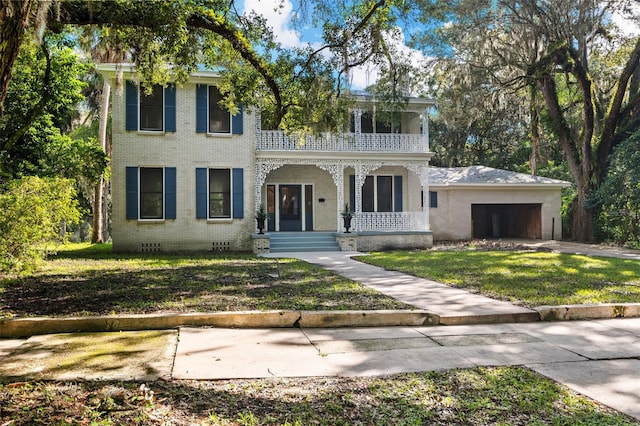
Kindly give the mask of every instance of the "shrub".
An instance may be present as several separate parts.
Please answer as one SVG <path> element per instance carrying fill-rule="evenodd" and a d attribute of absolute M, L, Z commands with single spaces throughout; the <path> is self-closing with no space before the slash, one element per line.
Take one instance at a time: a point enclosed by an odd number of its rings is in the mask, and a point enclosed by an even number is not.
<path fill-rule="evenodd" d="M 46 244 L 58 240 L 65 240 L 62 231 L 64 224 L 73 224 L 78 222 L 81 216 L 73 180 L 58 178 L 43 178 L 31 176 L 7 182 L 3 185 L 0 196 L 0 270 L 27 271 L 36 267 L 39 260 L 43 258 Z"/>

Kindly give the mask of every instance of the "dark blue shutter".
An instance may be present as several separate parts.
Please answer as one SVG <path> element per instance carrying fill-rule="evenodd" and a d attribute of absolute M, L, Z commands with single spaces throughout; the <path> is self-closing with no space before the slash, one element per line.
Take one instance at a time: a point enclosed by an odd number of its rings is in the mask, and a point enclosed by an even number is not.
<path fill-rule="evenodd" d="M 232 171 L 232 181 L 233 187 L 232 192 L 233 206 L 233 210 L 232 215 L 234 219 L 240 219 L 244 218 L 244 197 L 243 174 L 243 168 L 233 168 Z"/>
<path fill-rule="evenodd" d="M 403 196 L 402 192 L 403 188 L 402 181 L 402 176 L 394 176 L 394 212 L 403 212 Z"/>
<path fill-rule="evenodd" d="M 139 100 L 138 95 L 138 87 L 136 83 L 127 79 L 125 88 L 126 106 L 125 118 L 126 120 L 126 130 L 131 131 L 138 131 L 138 104 Z"/>
<path fill-rule="evenodd" d="M 196 86 L 196 133 L 207 133 L 208 129 L 208 85 L 198 84 Z"/>
<path fill-rule="evenodd" d="M 429 205 L 432 208 L 437 208 L 438 206 L 438 193 L 434 191 L 429 191 L 430 200 Z"/>
<path fill-rule="evenodd" d="M 130 219 L 134 220 L 138 219 L 138 167 L 126 167 L 126 180 L 125 184 L 126 190 L 126 219 Z"/>
<path fill-rule="evenodd" d="M 238 114 L 232 116 L 232 134 L 243 134 L 243 106 L 239 104 L 239 110 Z"/>
<path fill-rule="evenodd" d="M 176 132 L 176 88 L 175 84 L 170 84 L 164 89 L 165 111 L 164 109 L 165 127 L 165 132 Z"/>
<path fill-rule="evenodd" d="M 165 192 L 164 196 L 165 200 L 165 219 L 176 219 L 177 216 L 176 211 L 176 194 L 177 190 L 176 185 L 176 167 L 166 167 L 164 173 L 165 171 Z"/>
<path fill-rule="evenodd" d="M 207 183 L 208 177 L 208 172 L 206 168 L 196 168 L 196 218 L 201 219 L 206 219 L 208 216 L 208 187 Z"/>
<path fill-rule="evenodd" d="M 355 175 L 349 175 L 349 197 L 350 209 L 354 212 L 356 208 L 355 205 L 355 192 L 356 187 L 355 182 Z M 342 209 L 343 205 L 339 207 Z"/>

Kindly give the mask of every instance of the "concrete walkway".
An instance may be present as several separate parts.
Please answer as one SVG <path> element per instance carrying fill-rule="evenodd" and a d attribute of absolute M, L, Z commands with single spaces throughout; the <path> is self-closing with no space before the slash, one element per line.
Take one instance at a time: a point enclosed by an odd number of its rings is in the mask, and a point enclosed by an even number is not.
<path fill-rule="evenodd" d="M 276 257 L 291 257 L 306 261 L 323 267 L 417 308 L 437 314 L 440 318 L 440 324 L 447 325 L 454 325 L 476 323 L 522 322 L 539 321 L 539 316 L 536 311 L 486 297 L 461 289 L 454 288 L 437 282 L 393 271 L 388 271 L 380 267 L 363 263 L 352 259 L 351 256 L 367 254 L 356 252 L 318 252 L 316 253 L 279 253 Z"/>

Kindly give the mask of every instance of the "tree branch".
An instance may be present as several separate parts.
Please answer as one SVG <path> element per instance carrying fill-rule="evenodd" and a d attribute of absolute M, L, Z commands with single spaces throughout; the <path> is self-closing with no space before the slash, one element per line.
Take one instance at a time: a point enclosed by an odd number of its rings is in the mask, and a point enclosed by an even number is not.
<path fill-rule="evenodd" d="M 110 25 L 146 28 L 156 31 L 161 31 L 164 27 L 175 24 L 176 15 L 171 16 L 157 12 L 153 8 L 132 3 L 132 7 L 125 3 L 119 3 L 107 1 L 100 1 L 88 2 L 84 0 L 66 0 L 61 1 L 59 13 L 50 14 L 49 21 L 55 24 L 86 25 Z M 268 64 L 261 59 L 241 33 L 223 16 L 212 11 L 205 12 L 195 12 L 184 18 L 184 25 L 191 28 L 204 29 L 216 34 L 231 44 L 234 50 L 261 75 L 274 97 L 276 105 L 276 116 L 279 122 L 286 112 L 283 107 L 282 97 L 280 88 Z"/>

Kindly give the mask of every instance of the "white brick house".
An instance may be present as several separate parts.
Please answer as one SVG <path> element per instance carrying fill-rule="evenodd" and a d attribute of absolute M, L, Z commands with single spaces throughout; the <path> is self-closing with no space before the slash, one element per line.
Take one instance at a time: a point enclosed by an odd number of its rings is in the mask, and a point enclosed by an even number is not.
<path fill-rule="evenodd" d="M 262 253 L 275 249 L 276 242 L 286 234 L 307 242 L 307 250 L 321 247 L 312 239 L 321 234 L 330 238 L 335 249 L 368 251 L 391 248 L 422 248 L 431 246 L 434 238 L 430 224 L 430 209 L 437 220 L 436 238 L 470 238 L 467 223 L 451 223 L 443 214 L 469 220 L 454 203 L 447 203 L 444 197 L 449 189 L 440 180 L 440 205 L 437 211 L 428 207 L 439 195 L 430 189 L 428 110 L 435 104 L 431 99 L 411 98 L 400 118 L 390 125 L 379 119 L 379 106 L 368 97 L 356 97 L 349 130 L 340 134 L 308 135 L 302 139 L 287 136 L 280 130 L 262 130 L 259 110 L 245 109 L 233 116 L 218 106 L 217 75 L 212 72 L 196 72 L 184 86 L 153 87 L 150 94 L 139 87 L 134 70 L 129 65 L 120 65 L 125 84 L 112 92 L 112 121 L 113 149 L 111 175 L 112 199 L 112 236 L 114 251 L 247 250 Z M 559 216 L 559 186 L 553 185 L 553 197 L 536 199 L 545 215 Z M 268 212 L 265 234 L 257 234 L 255 211 L 262 204 Z M 342 213 L 347 203 L 355 213 L 350 234 L 344 231 Z M 116 65 L 104 65 L 99 68 L 106 79 L 115 79 Z M 494 190 L 492 185 L 470 189 Z M 524 194 L 518 202 L 528 202 Z"/>
<path fill-rule="evenodd" d="M 352 129 L 342 134 L 289 138 L 282 131 L 261 131 L 259 111 L 246 108 L 233 117 L 217 105 L 216 73 L 196 72 L 184 86 L 154 87 L 151 94 L 141 90 L 131 67 L 124 65 L 119 68 L 123 73 L 124 87 L 112 92 L 112 121 L 113 149 L 111 179 L 113 244 L 116 251 L 232 250 L 268 251 L 270 235 L 286 232 L 315 233 L 330 232 L 343 248 L 364 250 L 391 247 L 426 247 L 432 244 L 427 205 L 428 177 L 429 149 L 427 111 L 434 101 L 424 99 L 411 99 L 399 122 L 389 126 L 376 119 L 377 111 L 369 99 L 359 97 L 352 113 Z M 255 210 L 262 203 L 269 212 L 266 235 L 257 235 Z M 346 203 L 355 213 L 351 233 L 344 234 L 342 214 Z M 116 65 L 104 65 L 100 68 L 104 78 L 115 79 Z"/>

